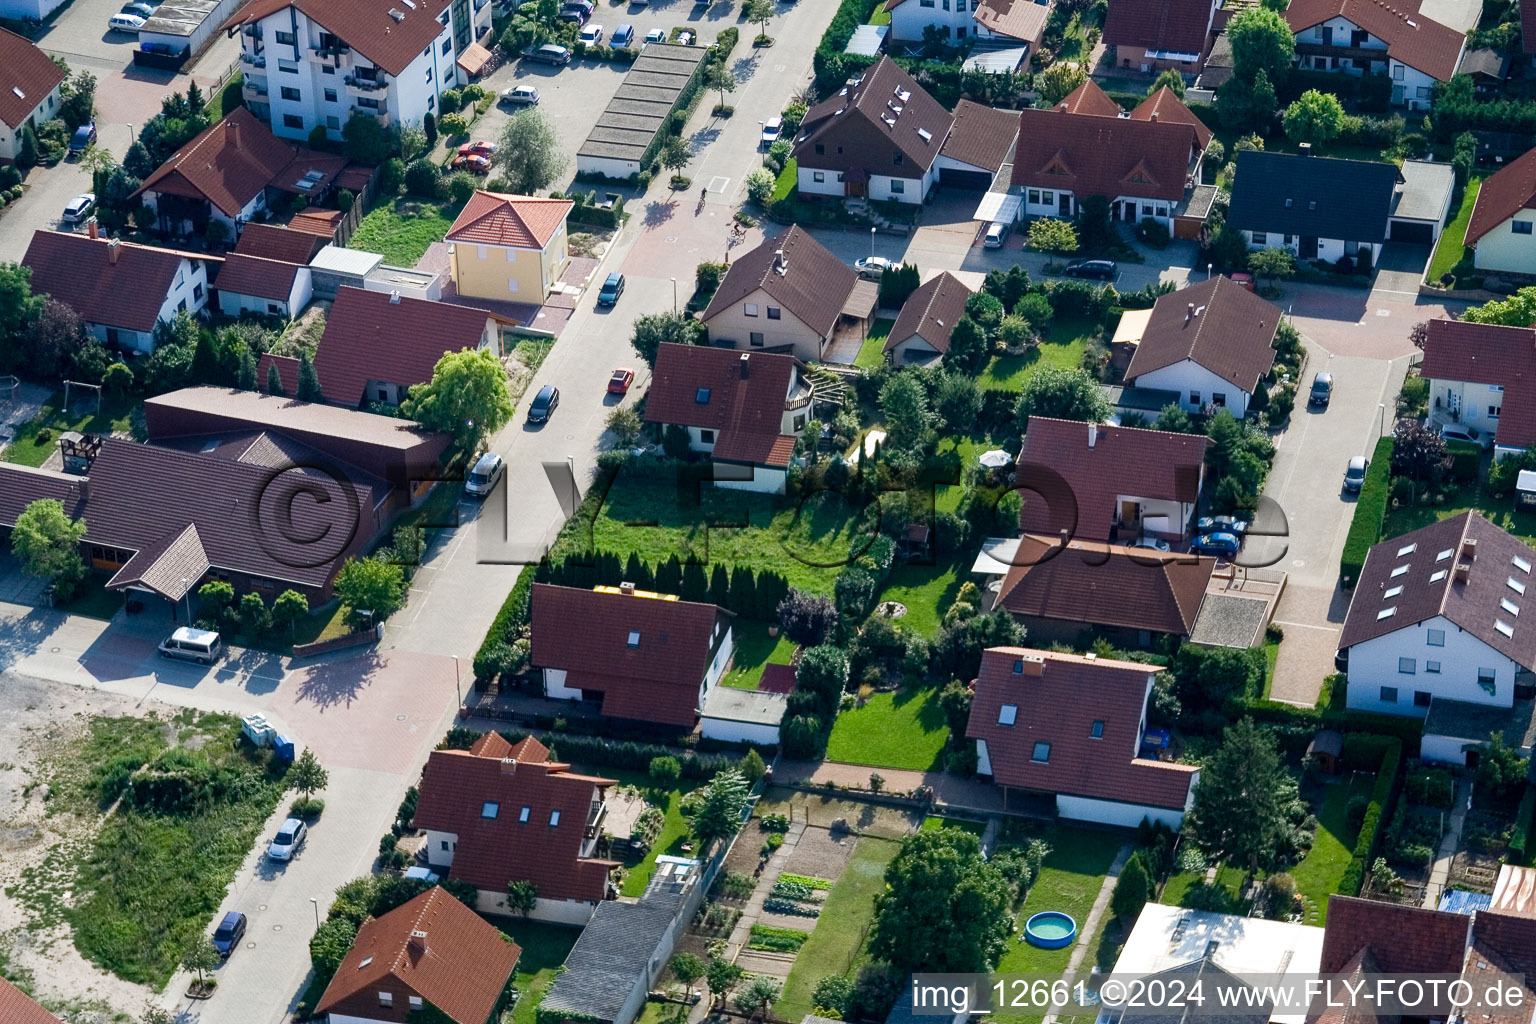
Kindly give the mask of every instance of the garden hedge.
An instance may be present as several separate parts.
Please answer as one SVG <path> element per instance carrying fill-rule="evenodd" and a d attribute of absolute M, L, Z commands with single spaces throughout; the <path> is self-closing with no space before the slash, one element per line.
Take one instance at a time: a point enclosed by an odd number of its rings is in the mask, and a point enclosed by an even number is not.
<path fill-rule="evenodd" d="M 1529 863 L 1532 852 L 1533 830 L 1536 830 L 1536 784 L 1527 787 L 1517 812 L 1514 832 L 1509 845 L 1511 863 Z"/>
<path fill-rule="evenodd" d="M 477 680 L 490 679 L 495 673 L 495 649 L 500 644 L 509 643 L 515 630 L 529 620 L 531 588 L 536 574 L 525 566 L 494 619 L 474 658 L 473 669 Z"/>
<path fill-rule="evenodd" d="M 1390 463 L 1393 441 L 1391 437 L 1383 437 L 1378 441 L 1355 507 L 1354 515 L 1341 558 L 1341 582 L 1345 588 L 1354 588 L 1370 548 L 1379 541 L 1389 498 Z"/>
<path fill-rule="evenodd" d="M 1369 866 L 1378 851 L 1382 821 L 1392 804 L 1400 774 L 1403 750 L 1402 743 L 1390 739 L 1385 746 L 1373 789 L 1353 851 L 1351 861 L 1335 891 L 1342 895 L 1354 896 L 1358 894 Z"/>
<path fill-rule="evenodd" d="M 1300 707 L 1273 701 L 1248 699 L 1242 702 L 1246 712 L 1259 723 L 1285 725 L 1304 722 L 1313 729 L 1333 729 L 1347 734 L 1368 733 L 1391 738 L 1401 743 L 1404 752 L 1411 756 L 1417 756 L 1422 732 L 1422 719 L 1373 712 Z"/>
<path fill-rule="evenodd" d="M 1459 483 L 1474 483 L 1479 476 L 1482 448 L 1473 442 L 1447 441 L 1447 453 L 1451 460 L 1449 475 L 1450 479 Z"/>

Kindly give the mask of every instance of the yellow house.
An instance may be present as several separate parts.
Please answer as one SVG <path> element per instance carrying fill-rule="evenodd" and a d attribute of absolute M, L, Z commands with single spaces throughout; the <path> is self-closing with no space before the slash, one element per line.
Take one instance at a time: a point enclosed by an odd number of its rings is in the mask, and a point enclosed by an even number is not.
<path fill-rule="evenodd" d="M 566 222 L 573 201 L 504 194 L 477 189 L 445 237 L 449 245 L 451 274 L 459 295 L 540 304 L 562 274 L 569 259 Z"/>

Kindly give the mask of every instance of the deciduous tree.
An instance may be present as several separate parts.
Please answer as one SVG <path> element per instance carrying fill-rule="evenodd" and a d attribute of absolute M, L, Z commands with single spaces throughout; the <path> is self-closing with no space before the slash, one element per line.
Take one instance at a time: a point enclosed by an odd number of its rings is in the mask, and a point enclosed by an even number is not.
<path fill-rule="evenodd" d="M 1338 135 L 1345 113 L 1337 97 L 1332 94 L 1312 89 L 1306 91 L 1284 111 L 1283 124 L 1287 137 L 1295 142 L 1318 145 L 1331 139 Z"/>
<path fill-rule="evenodd" d="M 507 388 L 506 371 L 494 354 L 488 348 L 447 353 L 437 363 L 430 382 L 411 386 L 409 398 L 401 405 L 403 414 L 418 421 L 428 429 L 452 434 L 462 449 L 471 450 L 506 424 L 515 409 Z"/>
<path fill-rule="evenodd" d="M 87 570 L 79 546 L 86 532 L 85 519 L 72 520 L 66 515 L 61 501 L 54 499 L 40 499 L 29 503 L 17 518 L 11 534 L 11 550 L 20 561 L 24 574 L 50 582 L 58 599 L 67 600 L 72 596 L 77 585 L 85 578 Z"/>
<path fill-rule="evenodd" d="M 506 178 L 517 194 L 531 195 L 548 187 L 565 169 L 566 161 L 559 148 L 558 138 L 551 124 L 536 107 L 527 107 L 508 119 L 500 134 L 493 164 L 502 177 Z"/>
<path fill-rule="evenodd" d="M 528 880 L 508 881 L 506 902 L 509 910 L 525 917 L 537 907 L 537 892 L 535 884 Z"/>
<path fill-rule="evenodd" d="M 1029 418 L 1034 415 L 1091 422 L 1103 422 L 1111 412 L 1109 402 L 1104 396 L 1095 377 L 1081 368 L 1045 366 L 1025 380 L 1014 409 L 1019 429 L 1027 432 Z"/>
<path fill-rule="evenodd" d="M 380 622 L 401 606 L 404 596 L 404 581 L 402 567 L 375 557 L 347 560 L 338 574 L 334 586 L 335 595 L 348 607 L 350 616 L 356 621 L 365 612 L 372 612 L 372 622 Z"/>
<path fill-rule="evenodd" d="M 901 971 L 980 972 L 991 969 L 1007 946 L 1012 930 L 1011 906 L 1015 893 L 1000 871 L 982 856 L 978 837 L 959 829 L 948 828 L 916 833 L 907 839 L 885 872 L 886 890 L 876 897 L 876 916 L 870 936 L 870 953 Z"/>

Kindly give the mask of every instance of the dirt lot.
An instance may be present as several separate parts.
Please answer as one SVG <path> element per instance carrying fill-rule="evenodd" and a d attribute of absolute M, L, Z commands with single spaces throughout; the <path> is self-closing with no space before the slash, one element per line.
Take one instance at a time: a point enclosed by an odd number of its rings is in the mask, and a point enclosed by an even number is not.
<path fill-rule="evenodd" d="M 919 812 L 840 798 L 834 794 L 810 793 L 776 787 L 769 789 L 758 805 L 758 815 L 777 813 L 803 820 L 809 825 L 829 828 L 838 819 L 844 820 L 850 828 L 859 832 L 885 838 L 901 838 L 921 825 L 923 815 Z"/>
<path fill-rule="evenodd" d="M 855 834 L 842 830 L 833 831 L 815 826 L 808 826 L 802 835 L 786 866 L 788 872 L 836 881 L 841 874 L 852 854 L 858 838 Z"/>
<path fill-rule="evenodd" d="M 177 709 L 147 702 L 140 706 L 126 698 L 82 688 L 43 683 L 7 673 L 0 680 L 0 794 L 0 974 L 32 992 L 50 1011 L 67 1012 L 73 1024 L 93 1024 L 114 1019 L 114 1013 L 139 1014 L 151 996 L 150 990 L 105 973 L 83 959 L 75 949 L 60 910 L 68 905 L 74 852 L 92 841 L 97 823 L 68 813 L 52 813 L 47 780 L 68 769 L 70 753 L 85 734 L 91 715 L 174 715 Z"/>

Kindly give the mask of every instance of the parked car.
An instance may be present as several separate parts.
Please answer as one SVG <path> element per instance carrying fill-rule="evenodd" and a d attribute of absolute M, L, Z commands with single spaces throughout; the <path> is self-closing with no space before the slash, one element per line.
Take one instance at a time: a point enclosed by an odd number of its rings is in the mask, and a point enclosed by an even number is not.
<path fill-rule="evenodd" d="M 1334 666 L 1337 672 L 1347 674 L 1349 659 L 1349 648 L 1340 648 L 1336 650 L 1334 658 Z"/>
<path fill-rule="evenodd" d="M 781 116 L 775 116 L 764 122 L 760 138 L 760 148 L 766 148 L 779 139 L 782 132 L 783 120 Z"/>
<path fill-rule="evenodd" d="M 301 819 L 290 817 L 285 820 L 274 838 L 269 845 L 268 852 L 269 858 L 276 861 L 289 861 L 302 847 L 307 837 L 307 827 Z"/>
<path fill-rule="evenodd" d="M 478 175 L 487 175 L 490 170 L 490 158 L 482 153 L 466 153 L 455 157 L 451 164 L 452 170 L 465 170 Z"/>
<path fill-rule="evenodd" d="M 1238 284 L 1242 287 L 1251 292 L 1256 292 L 1256 286 L 1254 278 L 1252 274 L 1245 272 L 1232 272 L 1226 275 L 1234 282 Z"/>
<path fill-rule="evenodd" d="M 580 8 L 570 8 L 561 11 L 558 17 L 558 20 L 569 22 L 579 25 L 584 25 L 590 17 L 590 12 Z"/>
<path fill-rule="evenodd" d="M 109 30 L 128 33 L 136 33 L 145 23 L 147 19 L 137 14 L 119 13 L 109 19 Z"/>
<path fill-rule="evenodd" d="M 1197 520 L 1197 533 L 1204 534 L 1222 532 L 1237 534 L 1245 533 L 1249 526 L 1248 522 L 1229 515 L 1210 517 L 1203 517 Z"/>
<path fill-rule="evenodd" d="M 1443 425 L 1439 433 L 1447 441 L 1455 441 L 1477 445 L 1485 449 L 1493 447 L 1493 435 L 1464 424 L 1454 423 Z"/>
<path fill-rule="evenodd" d="M 1331 373 L 1319 372 L 1315 376 L 1309 393 L 1308 406 L 1320 406 L 1325 408 L 1329 405 L 1334 384 L 1334 378 Z"/>
<path fill-rule="evenodd" d="M 595 45 L 602 41 L 604 33 L 604 27 L 599 24 L 588 24 L 583 27 L 580 32 L 578 37 L 581 42 L 588 45 Z"/>
<path fill-rule="evenodd" d="M 488 158 L 494 155 L 497 149 L 497 143 L 487 140 L 479 140 L 459 146 L 458 155 L 462 156 L 478 154 Z"/>
<path fill-rule="evenodd" d="M 523 58 L 534 62 L 554 65 L 558 66 L 568 64 L 572 58 L 571 51 L 565 47 L 555 44 L 545 44 L 524 49 L 521 54 Z"/>
<path fill-rule="evenodd" d="M 1349 459 L 1344 478 L 1344 490 L 1348 493 L 1358 494 L 1362 488 L 1369 462 L 1365 456 L 1356 456 Z"/>
<path fill-rule="evenodd" d="M 667 35 L 664 29 L 657 28 L 649 31 L 645 38 L 645 43 L 665 43 L 667 39 Z"/>
<path fill-rule="evenodd" d="M 635 34 L 635 30 L 632 24 L 622 24 L 615 32 L 610 40 L 610 46 L 617 48 L 628 47 L 632 45 Z"/>
<path fill-rule="evenodd" d="M 984 237 L 984 247 L 991 249 L 1000 249 L 1004 244 L 1011 233 L 1011 224 L 1004 221 L 998 221 L 990 224 Z"/>
<path fill-rule="evenodd" d="M 886 269 L 895 266 L 894 262 L 884 257 L 870 256 L 856 260 L 854 265 L 859 277 L 874 280 L 879 280 Z"/>
<path fill-rule="evenodd" d="M 212 938 L 212 943 L 222 959 L 227 959 L 238 946 L 245 934 L 247 925 L 247 918 L 242 912 L 230 911 L 224 915 Z"/>
<path fill-rule="evenodd" d="M 1216 555 L 1230 560 L 1237 554 L 1241 546 L 1241 540 L 1236 534 L 1225 532 L 1216 532 L 1198 536 L 1192 546 L 1192 550 L 1201 554 Z"/>
<path fill-rule="evenodd" d="M 1067 276 L 1083 278 L 1093 278 L 1105 280 L 1112 280 L 1118 275 L 1118 268 L 1116 262 L 1109 260 L 1077 260 L 1068 264 L 1064 271 Z"/>
<path fill-rule="evenodd" d="M 542 423 L 548 421 L 558 406 L 559 398 L 559 389 L 552 385 L 543 385 L 530 405 L 527 418 L 529 423 Z"/>
<path fill-rule="evenodd" d="M 156 8 L 152 5 L 141 0 L 130 0 L 120 8 L 120 13 L 129 14 L 133 14 L 147 19 L 153 15 Z"/>
<path fill-rule="evenodd" d="M 89 218 L 96 208 L 96 197 L 94 193 L 84 193 L 77 196 L 67 204 L 61 218 L 64 223 L 77 224 Z"/>
<path fill-rule="evenodd" d="M 218 632 L 188 627 L 180 627 L 158 645 L 158 651 L 162 657 L 193 661 L 212 665 L 223 652 L 222 638 Z"/>
<path fill-rule="evenodd" d="M 407 869 L 403 874 L 403 878 L 420 880 L 430 884 L 435 884 L 440 880 L 440 876 L 427 867 L 418 865 Z"/>
<path fill-rule="evenodd" d="M 588 16 L 592 15 L 595 11 L 596 4 L 588 0 L 566 0 L 562 5 L 562 10 L 580 10 L 585 12 Z"/>
<path fill-rule="evenodd" d="M 634 375 L 634 370 L 630 368 L 618 368 L 613 371 L 606 390 L 611 394 L 625 395 L 633 383 Z"/>
<path fill-rule="evenodd" d="M 501 104 L 517 106 L 530 105 L 537 105 L 540 101 L 540 96 L 536 87 L 529 85 L 519 85 L 503 91 L 499 100 Z"/>
<path fill-rule="evenodd" d="M 625 277 L 620 273 L 615 272 L 609 274 L 600 289 L 597 298 L 597 306 L 614 306 L 622 294 L 625 286 Z"/>
<path fill-rule="evenodd" d="M 487 452 L 481 454 L 475 462 L 466 480 L 464 489 L 467 496 L 482 497 L 491 493 L 504 474 L 505 468 L 504 459 L 493 453 Z"/>
<path fill-rule="evenodd" d="M 78 127 L 72 136 L 68 148 L 69 157 L 77 157 L 84 154 L 89 147 L 97 141 L 97 130 L 93 122 L 89 122 Z"/>
<path fill-rule="evenodd" d="M 1135 548 L 1155 550 L 1159 552 L 1171 552 L 1171 547 L 1168 542 L 1159 538 L 1147 536 L 1142 536 L 1137 539 L 1128 546 Z"/>
<path fill-rule="evenodd" d="M 676 41 L 679 45 L 692 46 L 695 41 L 695 34 L 691 31 L 685 31 L 680 32 Z"/>

